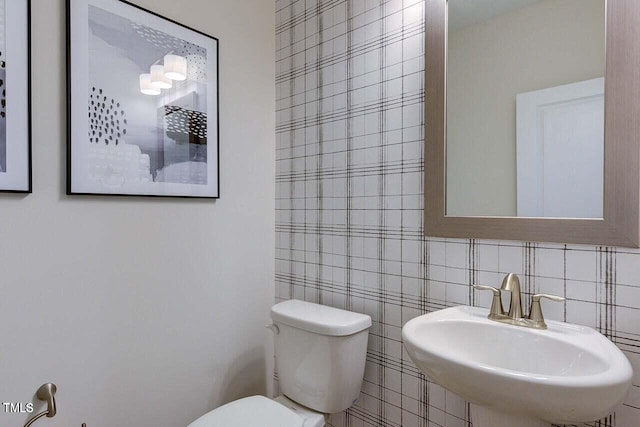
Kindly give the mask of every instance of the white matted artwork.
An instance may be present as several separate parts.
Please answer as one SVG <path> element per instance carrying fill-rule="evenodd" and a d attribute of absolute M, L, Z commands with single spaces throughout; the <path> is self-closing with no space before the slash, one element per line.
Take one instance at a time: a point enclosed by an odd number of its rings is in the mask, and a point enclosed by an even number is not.
<path fill-rule="evenodd" d="M 68 162 L 68 194 L 75 194 L 165 196 L 211 198 L 219 198 L 218 125 L 218 44 L 217 39 L 121 0 L 68 0 L 69 119 Z"/>
<path fill-rule="evenodd" d="M 0 0 L 0 192 L 31 192 L 31 146 L 30 111 L 30 2 L 26 0 Z"/>

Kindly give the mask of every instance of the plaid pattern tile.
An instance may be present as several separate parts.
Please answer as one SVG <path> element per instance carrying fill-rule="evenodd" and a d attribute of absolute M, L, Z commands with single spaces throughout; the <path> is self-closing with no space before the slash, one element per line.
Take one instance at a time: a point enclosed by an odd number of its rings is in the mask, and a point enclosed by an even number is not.
<path fill-rule="evenodd" d="M 276 0 L 277 181 L 276 186 L 276 301 L 296 298 L 370 314 L 374 322 L 371 328 L 364 384 L 360 398 L 350 410 L 330 416 L 329 426 L 340 427 L 388 426 L 393 427 L 472 426 L 469 405 L 460 397 L 427 380 L 411 362 L 401 343 L 401 327 L 407 320 L 427 312 L 461 304 L 489 307 L 490 295 L 472 290 L 471 283 L 499 285 L 503 275 L 513 271 L 521 276 L 524 294 L 523 305 L 528 307 L 532 293 L 543 292 L 566 296 L 566 304 L 544 303 L 545 317 L 594 327 L 616 343 L 628 355 L 637 373 L 626 403 L 608 418 L 587 425 L 626 427 L 640 426 L 640 251 L 616 248 L 531 243 L 429 238 L 423 237 L 422 222 L 423 198 L 424 7 L 423 0 Z"/>

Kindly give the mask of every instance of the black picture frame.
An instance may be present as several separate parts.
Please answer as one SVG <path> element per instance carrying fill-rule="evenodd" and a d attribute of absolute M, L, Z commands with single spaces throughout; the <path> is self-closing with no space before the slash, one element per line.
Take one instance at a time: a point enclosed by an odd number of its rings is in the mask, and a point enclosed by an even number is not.
<path fill-rule="evenodd" d="M 220 199 L 220 176 L 219 75 L 219 39 L 125 0 L 66 0 L 67 100 L 67 195 L 154 197 L 211 199 Z M 78 185 L 80 167 L 75 167 L 78 163 L 78 145 L 83 143 L 78 130 L 80 120 L 78 103 L 83 103 L 91 109 L 91 98 L 79 98 L 76 89 L 83 80 L 79 79 L 76 58 L 81 57 L 77 40 L 82 39 L 78 20 L 85 19 L 87 23 L 87 35 L 90 31 L 90 14 L 81 15 L 78 11 L 85 8 L 100 14 L 99 28 L 101 37 L 108 37 L 109 32 L 102 25 L 109 13 L 114 15 L 113 19 L 121 29 L 123 20 L 135 28 L 142 41 L 129 37 L 127 43 L 137 42 L 153 47 L 142 51 L 164 48 L 159 46 L 176 46 L 182 56 L 186 56 L 189 72 L 197 76 L 190 82 L 191 74 L 185 81 L 189 84 L 193 83 L 197 88 L 204 86 L 203 92 L 196 92 L 192 95 L 207 106 L 204 112 L 195 108 L 191 109 L 178 105 L 186 101 L 192 93 L 182 87 L 180 94 L 177 84 L 169 90 L 171 97 L 162 91 L 161 100 L 186 93 L 183 97 L 179 97 L 156 106 L 156 113 L 164 125 L 156 127 L 159 137 L 149 142 L 160 144 L 172 143 L 167 117 L 172 113 L 183 118 L 174 120 L 172 135 L 179 135 L 172 146 L 178 147 L 178 142 L 188 145 L 186 161 L 184 147 L 179 147 L 182 151 L 171 156 L 184 160 L 171 162 L 165 158 L 165 151 L 159 150 L 146 152 L 147 147 L 139 147 L 140 159 L 149 161 L 151 181 L 135 181 L 124 178 L 115 184 L 123 183 L 120 187 L 105 184 L 104 179 L 100 178 L 100 185 Z M 101 122 L 97 129 L 90 128 L 91 114 L 97 114 L 89 109 L 89 122 L 85 109 L 84 117 L 87 140 L 94 131 L 105 130 L 109 123 Z M 132 145 L 123 137 L 119 144 L 118 140 L 110 147 L 116 150 L 118 145 L 129 149 Z M 110 133 L 114 131 L 114 117 L 107 112 L 105 121 L 111 123 Z M 105 96 L 103 91 L 94 85 L 87 85 L 86 92 L 97 90 L 101 96 Z M 124 177 L 132 171 L 127 170 L 113 168 Z M 171 172 L 171 167 L 179 167 L 188 174 Z M 114 103 L 120 107 L 120 102 L 106 96 L 104 101 Z M 192 55 L 184 55 L 189 47 L 197 52 Z M 88 170 L 96 171 L 95 163 L 89 162 Z M 176 54 L 173 49 L 168 49 L 161 54 Z M 118 74 L 112 77 L 116 80 L 122 80 L 122 76 Z M 164 38 L 165 44 L 156 41 L 157 37 Z M 194 149 L 200 158 L 190 156 Z M 89 175 L 96 184 L 95 175 L 92 171 Z M 123 109 L 119 111 L 125 116 L 124 101 L 122 101 Z M 205 47 L 192 41 L 201 40 Z M 138 143 L 144 144 L 146 140 L 139 138 Z M 179 38 L 176 34 L 186 35 L 185 39 Z M 136 94 L 141 99 L 149 96 Z M 149 120 L 151 115 L 147 114 L 144 120 Z M 215 136 L 215 143 L 211 142 L 211 136 Z M 205 145 L 204 163 L 202 149 Z M 114 36 L 116 41 L 123 34 Z M 86 58 L 90 63 L 91 57 L 87 54 Z M 123 125 L 129 125 L 125 117 Z M 90 158 L 96 153 L 89 153 Z M 150 62 L 149 66 L 158 64 Z M 163 181 L 159 179 L 161 173 Z"/>
<path fill-rule="evenodd" d="M 9 57 L 6 63 L 6 70 L 11 70 L 13 63 L 18 63 L 23 69 L 17 74 L 24 78 L 16 84 L 16 90 L 11 89 L 13 78 L 10 73 L 7 79 L 2 76 L 2 100 L 0 120 L 5 120 L 3 135 L 0 131 L 0 138 L 5 138 L 0 143 L 0 193 L 8 193 L 29 194 L 33 192 L 32 155 L 32 116 L 31 85 L 31 0 L 17 0 L 12 2 L 6 2 L 4 27 L 6 48 L 10 55 L 15 51 L 17 62 L 12 61 L 13 56 Z M 13 99 L 21 99 L 23 104 L 13 111 L 5 111 L 15 105 L 12 99 L 11 93 L 18 93 L 17 97 Z M 2 71 L 5 72 L 5 59 L 1 58 Z M 5 89 L 8 93 L 8 98 L 5 104 Z M 7 29 L 7 22 L 11 28 Z"/>

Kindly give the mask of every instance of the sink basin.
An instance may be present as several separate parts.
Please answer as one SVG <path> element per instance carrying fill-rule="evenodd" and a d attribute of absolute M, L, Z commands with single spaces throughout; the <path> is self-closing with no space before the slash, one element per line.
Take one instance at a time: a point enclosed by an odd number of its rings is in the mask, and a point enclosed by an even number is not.
<path fill-rule="evenodd" d="M 499 413 L 516 414 L 525 418 L 560 424 L 594 421 L 608 415 L 623 401 L 630 386 L 633 373 L 630 363 L 621 351 L 610 341 L 592 328 L 547 320 L 548 330 L 538 330 L 504 324 L 487 319 L 488 310 L 474 307 L 458 306 L 430 313 L 410 320 L 403 328 L 402 333 L 404 344 L 412 360 L 430 379 L 465 398 L 472 403 Z"/>

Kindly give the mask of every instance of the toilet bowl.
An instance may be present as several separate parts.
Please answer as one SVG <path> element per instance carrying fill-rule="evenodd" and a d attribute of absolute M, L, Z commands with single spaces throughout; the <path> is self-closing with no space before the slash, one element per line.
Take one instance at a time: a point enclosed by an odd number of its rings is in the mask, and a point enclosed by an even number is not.
<path fill-rule="evenodd" d="M 268 326 L 274 334 L 275 357 L 281 395 L 274 399 L 261 396 L 252 396 L 236 400 L 213 410 L 194 421 L 187 427 L 321 427 L 325 425 L 325 414 L 340 412 L 349 408 L 358 397 L 364 376 L 368 332 L 371 322 L 370 316 L 298 300 L 288 300 L 273 306 L 271 312 L 273 324 Z"/>
<path fill-rule="evenodd" d="M 272 400 L 263 396 L 251 396 L 236 400 L 211 411 L 192 423 L 187 427 L 233 427 L 237 426 L 250 427 L 321 427 L 325 425 L 325 415 L 300 406 L 283 396 L 278 397 Z"/>

